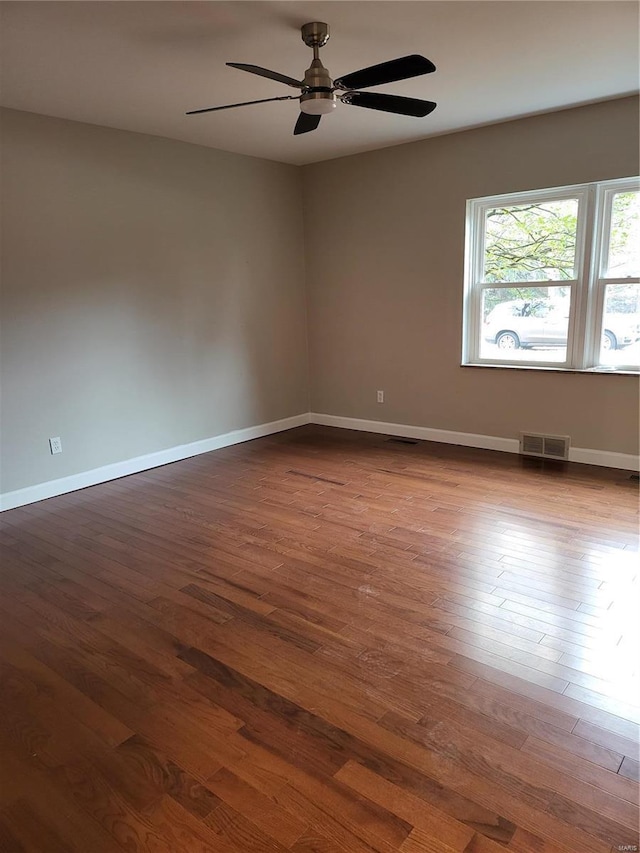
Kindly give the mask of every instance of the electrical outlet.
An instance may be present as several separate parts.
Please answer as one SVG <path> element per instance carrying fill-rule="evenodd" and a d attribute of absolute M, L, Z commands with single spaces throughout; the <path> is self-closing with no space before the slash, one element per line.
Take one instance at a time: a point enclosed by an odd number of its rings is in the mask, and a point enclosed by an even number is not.
<path fill-rule="evenodd" d="M 60 437 L 53 437 L 49 439 L 50 451 L 52 455 L 62 453 L 62 443 Z"/>
<path fill-rule="evenodd" d="M 384 391 L 382 390 L 378 390 L 377 393 L 377 403 L 384 403 Z"/>

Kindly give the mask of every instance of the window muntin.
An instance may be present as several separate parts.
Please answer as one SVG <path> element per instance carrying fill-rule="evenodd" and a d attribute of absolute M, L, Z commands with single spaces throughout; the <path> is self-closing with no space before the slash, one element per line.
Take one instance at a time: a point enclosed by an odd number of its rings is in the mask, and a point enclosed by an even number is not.
<path fill-rule="evenodd" d="M 638 370 L 640 361 L 640 332 L 634 341 L 636 319 L 640 320 L 638 306 L 640 255 L 640 197 L 637 178 L 471 200 L 468 204 L 465 285 L 464 346 L 463 363 L 474 364 L 551 367 L 584 370 Z M 505 322 L 506 303 L 514 303 L 515 315 L 511 329 L 494 329 L 496 319 Z M 537 328 L 530 316 L 517 316 L 518 311 L 528 311 L 527 302 L 536 301 Z M 510 337 L 497 338 L 502 331 L 515 333 Z M 541 313 L 553 315 L 542 319 Z"/>

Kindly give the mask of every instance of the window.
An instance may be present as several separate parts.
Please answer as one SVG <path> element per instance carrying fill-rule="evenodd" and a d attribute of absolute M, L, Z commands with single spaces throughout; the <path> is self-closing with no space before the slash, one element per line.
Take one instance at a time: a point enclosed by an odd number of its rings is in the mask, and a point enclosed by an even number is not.
<path fill-rule="evenodd" d="M 467 217 L 463 364 L 638 372 L 640 366 L 640 184 L 635 178 L 470 200 L 467 205 Z"/>

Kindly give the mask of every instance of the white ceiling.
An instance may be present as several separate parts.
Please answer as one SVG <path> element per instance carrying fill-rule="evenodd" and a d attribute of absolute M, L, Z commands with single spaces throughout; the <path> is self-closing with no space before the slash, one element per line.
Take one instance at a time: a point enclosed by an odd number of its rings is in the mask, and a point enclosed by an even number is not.
<path fill-rule="evenodd" d="M 314 162 L 525 115 L 628 94 L 638 90 L 638 3 L 590 0 L 485 2 L 481 0 L 450 0 L 443 2 L 369 0 L 320 2 L 234 0 L 230 2 L 128 2 L 54 2 L 2 2 L 2 104 L 14 108 L 177 139 L 231 151 L 297 164 Z M 341 105 L 311 134 L 295 137 L 291 133 L 299 111 L 296 101 L 275 102 L 196 116 L 183 115 L 189 109 L 295 93 L 290 87 L 225 66 L 226 61 L 257 64 L 300 79 L 313 56 L 300 37 L 299 26 L 315 19 L 330 23 L 331 39 L 320 55 L 333 77 L 410 53 L 421 53 L 437 64 L 437 73 L 375 89 L 439 102 L 432 116 L 416 119 Z"/>

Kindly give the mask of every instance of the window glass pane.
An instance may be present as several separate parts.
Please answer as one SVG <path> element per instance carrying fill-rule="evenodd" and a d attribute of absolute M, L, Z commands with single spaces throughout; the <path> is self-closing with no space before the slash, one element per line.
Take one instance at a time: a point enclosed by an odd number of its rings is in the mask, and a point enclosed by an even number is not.
<path fill-rule="evenodd" d="M 638 277 L 640 273 L 640 192 L 622 192 L 614 195 L 612 206 L 608 257 L 606 267 L 605 276 L 611 278 L 620 278 L 629 276 Z"/>
<path fill-rule="evenodd" d="M 485 231 L 484 280 L 488 282 L 522 282 L 547 280 L 558 281 L 576 278 L 575 266 L 578 199 L 568 199 L 501 207 L 488 210 L 486 214 Z"/>
<path fill-rule="evenodd" d="M 606 285 L 600 356 L 600 363 L 604 366 L 640 366 L 640 285 L 632 284 L 630 285 Z"/>
<path fill-rule="evenodd" d="M 566 358 L 570 303 L 570 286 L 537 287 L 537 288 L 522 286 L 505 288 L 484 288 L 482 296 L 482 322 L 480 348 L 480 357 L 494 361 L 565 362 Z"/>

